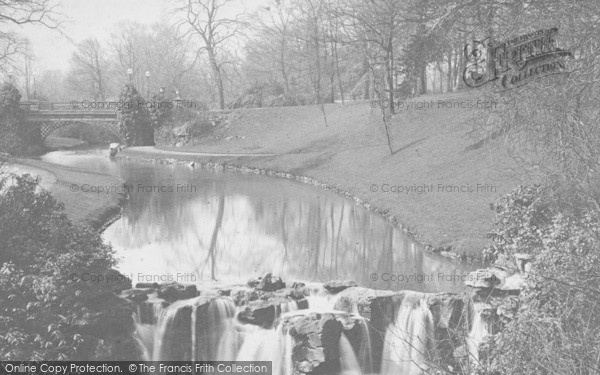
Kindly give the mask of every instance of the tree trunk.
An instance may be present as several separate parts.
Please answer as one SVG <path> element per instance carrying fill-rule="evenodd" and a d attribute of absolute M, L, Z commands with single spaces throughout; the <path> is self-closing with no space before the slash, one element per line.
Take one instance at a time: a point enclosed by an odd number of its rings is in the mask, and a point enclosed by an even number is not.
<path fill-rule="evenodd" d="M 369 75 L 365 81 L 363 99 L 367 100 L 371 98 L 370 87 L 371 82 L 371 78 Z M 368 61 L 366 56 L 364 56 L 363 61 L 363 74 L 367 74 L 369 71 L 369 66 Z"/>
<path fill-rule="evenodd" d="M 285 60 L 285 40 L 282 40 L 281 47 L 281 51 L 280 55 L 281 71 L 284 82 L 285 92 L 286 95 L 289 95 L 290 92 L 288 75 Z"/>
<path fill-rule="evenodd" d="M 427 63 L 423 62 L 420 68 L 420 89 L 419 94 L 423 95 L 427 93 Z"/>
<path fill-rule="evenodd" d="M 449 50 L 448 53 L 447 57 L 448 61 L 447 72 L 447 92 L 452 92 L 453 90 L 453 80 L 452 59 L 452 50 Z"/>
<path fill-rule="evenodd" d="M 219 100 L 219 108 L 224 111 L 225 107 L 225 102 L 224 91 L 223 80 L 220 67 L 217 62 L 216 57 L 214 53 L 215 52 L 208 48 L 208 55 L 212 70 L 216 81 Z"/>
<path fill-rule="evenodd" d="M 335 65 L 335 67 L 338 83 L 340 93 L 340 97 L 342 102 L 343 105 L 344 103 L 344 92 L 340 73 L 339 62 L 339 58 L 337 46 L 337 42 L 334 42 Z"/>
<path fill-rule="evenodd" d="M 464 79 L 464 72 L 466 65 L 465 57 L 464 55 L 464 51 L 461 51 L 461 53 L 459 53 L 459 66 L 457 74 L 457 88 L 462 90 L 465 86 Z"/>
<path fill-rule="evenodd" d="M 395 98 L 394 91 L 395 93 L 394 80 L 394 60 L 393 41 L 392 30 L 390 30 L 390 34 L 388 38 L 387 49 L 387 67 L 388 65 L 387 74 L 387 83 L 389 94 L 388 92 L 389 102 L 389 108 L 391 114 L 395 114 L 395 104 L 394 102 Z"/>

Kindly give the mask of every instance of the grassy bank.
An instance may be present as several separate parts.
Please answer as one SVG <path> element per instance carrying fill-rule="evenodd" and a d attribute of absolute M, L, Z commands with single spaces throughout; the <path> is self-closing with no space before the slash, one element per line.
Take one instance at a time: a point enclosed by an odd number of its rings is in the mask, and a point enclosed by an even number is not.
<path fill-rule="evenodd" d="M 413 100 L 410 108 L 403 108 L 389 123 L 393 153 L 389 150 L 379 108 L 372 109 L 370 102 L 354 102 L 346 105 L 332 104 L 325 106 L 327 125 L 318 106 L 248 109 L 237 110 L 226 113 L 227 119 L 210 135 L 193 141 L 181 147 L 137 148 L 126 150 L 126 154 L 151 158 L 155 157 L 239 165 L 284 172 L 310 177 L 348 192 L 381 208 L 385 208 L 424 243 L 436 248 L 452 249 L 456 252 L 476 256 L 487 242 L 486 233 L 490 228 L 494 215 L 489 206 L 520 183 L 511 173 L 514 164 L 498 141 L 485 142 L 471 135 L 473 116 L 477 116 L 476 109 L 450 108 L 448 103 L 476 103 L 478 98 L 471 94 L 462 93 L 442 96 L 423 96 Z"/>
<path fill-rule="evenodd" d="M 18 167 L 35 176 L 40 176 L 43 188 L 47 189 L 56 200 L 64 204 L 66 213 L 74 224 L 84 224 L 99 229 L 119 215 L 121 205 L 127 197 L 123 195 L 113 192 L 99 194 L 82 192 L 82 185 L 107 186 L 121 185 L 123 181 L 116 177 L 88 172 L 80 169 L 48 163 L 38 160 L 20 159 L 16 161 Z"/>

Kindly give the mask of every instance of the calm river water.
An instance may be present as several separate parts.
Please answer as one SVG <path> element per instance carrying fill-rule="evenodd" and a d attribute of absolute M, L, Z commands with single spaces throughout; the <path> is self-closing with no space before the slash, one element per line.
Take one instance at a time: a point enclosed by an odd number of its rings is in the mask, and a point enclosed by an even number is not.
<path fill-rule="evenodd" d="M 462 291 L 462 281 L 471 267 L 425 251 L 407 235 L 376 215 L 338 195 L 296 182 L 270 177 L 211 171 L 195 168 L 145 163 L 108 158 L 106 149 L 50 152 L 41 158 L 45 161 L 82 168 L 94 172 L 118 176 L 126 181 L 129 198 L 120 219 L 106 229 L 103 236 L 115 248 L 120 259 L 118 269 L 133 279 L 134 283 L 149 281 L 165 282 L 242 281 L 270 272 L 278 274 L 286 281 L 327 281 L 335 279 L 352 279 L 362 286 L 380 289 L 408 289 L 420 291 Z"/>

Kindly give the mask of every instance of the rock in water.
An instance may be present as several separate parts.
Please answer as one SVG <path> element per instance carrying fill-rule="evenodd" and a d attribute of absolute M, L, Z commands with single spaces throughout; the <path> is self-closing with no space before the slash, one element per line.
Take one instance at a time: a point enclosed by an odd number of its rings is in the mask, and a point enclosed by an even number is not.
<path fill-rule="evenodd" d="M 348 288 L 352 287 L 356 287 L 359 285 L 353 281 L 349 280 L 333 280 L 324 284 L 323 286 L 328 292 L 332 294 L 336 294 Z"/>
<path fill-rule="evenodd" d="M 164 299 L 167 301 L 174 301 L 193 298 L 197 297 L 198 293 L 197 289 L 195 285 L 183 285 L 175 283 L 167 284 L 161 285 L 157 293 L 158 298 Z"/>
<path fill-rule="evenodd" d="M 248 282 L 248 285 L 255 288 L 259 290 L 268 291 L 274 291 L 286 288 L 286 286 L 281 277 L 275 276 L 271 273 L 268 273 L 263 276 L 256 279 L 253 279 Z"/>

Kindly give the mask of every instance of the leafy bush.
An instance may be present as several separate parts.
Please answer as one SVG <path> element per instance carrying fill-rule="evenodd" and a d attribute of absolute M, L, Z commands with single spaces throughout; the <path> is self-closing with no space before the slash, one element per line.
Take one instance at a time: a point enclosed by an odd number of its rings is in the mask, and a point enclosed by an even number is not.
<path fill-rule="evenodd" d="M 170 123 L 172 120 L 174 102 L 170 101 L 166 96 L 161 93 L 152 97 L 152 105 L 150 109 L 150 113 L 152 124 L 153 129 L 155 130 Z"/>
<path fill-rule="evenodd" d="M 134 86 L 126 85 L 120 96 L 119 102 L 123 107 L 119 111 L 119 118 L 121 122 L 121 130 L 124 135 L 128 146 L 154 145 L 154 130 L 152 126 L 152 122 L 149 109 L 144 98 L 139 93 Z"/>
<path fill-rule="evenodd" d="M 507 258 L 512 262 L 513 254 L 517 252 L 532 254 L 535 249 L 542 247 L 542 240 L 539 235 L 539 231 L 550 223 L 552 218 L 552 214 L 544 189 L 539 185 L 531 187 L 519 187 L 509 194 L 498 203 L 491 208 L 496 211 L 497 217 L 494 228 L 488 235 L 492 239 L 492 243 L 484 252 L 484 259 L 489 262 L 501 260 Z"/>
<path fill-rule="evenodd" d="M 226 116 L 208 112 L 209 111 L 193 111 L 189 109 L 179 108 L 173 111 L 172 116 L 168 126 L 162 126 L 156 130 L 156 144 L 163 146 L 172 146 L 185 144 L 195 139 L 203 138 L 212 135 L 215 131 L 225 120 Z"/>
<path fill-rule="evenodd" d="M 540 186 L 518 188 L 495 207 L 499 218 L 491 235 L 493 243 L 488 250 L 489 258 L 495 259 L 497 264 L 514 263 L 514 252 L 527 253 L 534 255 L 533 267 L 527 275 L 525 288 L 519 296 L 519 312 L 500 334 L 493 354 L 495 370 L 508 374 L 588 374 L 600 364 L 600 276 L 600 212 L 592 205 L 580 203 L 574 205 L 576 210 L 564 209 L 573 206 L 574 197 L 582 196 L 575 192 L 569 197 L 551 196 Z"/>
<path fill-rule="evenodd" d="M 23 120 L 23 113 L 19 106 L 20 102 L 21 96 L 17 88 L 11 84 L 5 83 L 0 88 L 0 152 L 4 152 L 17 155 L 21 155 L 39 151 L 41 148 L 41 136 L 39 127 L 32 124 L 25 124 Z"/>
<path fill-rule="evenodd" d="M 103 243 L 99 234 L 93 230 L 73 225 L 63 212 L 63 206 L 55 201 L 47 192 L 40 189 L 37 181 L 28 176 L 15 176 L 0 180 L 0 360 L 48 360 L 133 359 L 137 358 L 135 346 L 129 338 L 133 329 L 131 309 L 124 300 L 117 297 L 113 292 L 130 287 L 130 280 L 126 279 L 111 269 L 115 262 L 112 249 Z M 113 276 L 115 283 L 82 281 L 85 274 L 94 275 Z M 121 346 L 108 344 L 116 337 L 121 337 Z"/>
<path fill-rule="evenodd" d="M 559 213 L 555 214 L 550 222 L 538 231 L 538 236 L 541 247 L 534 249 L 536 257 L 525 288 L 520 297 L 523 306 L 515 319 L 510 323 L 500 337 L 499 345 L 496 351 L 497 367 L 507 374 L 589 374 L 600 365 L 600 266 L 600 213 L 590 210 L 577 217 L 568 217 Z"/>

